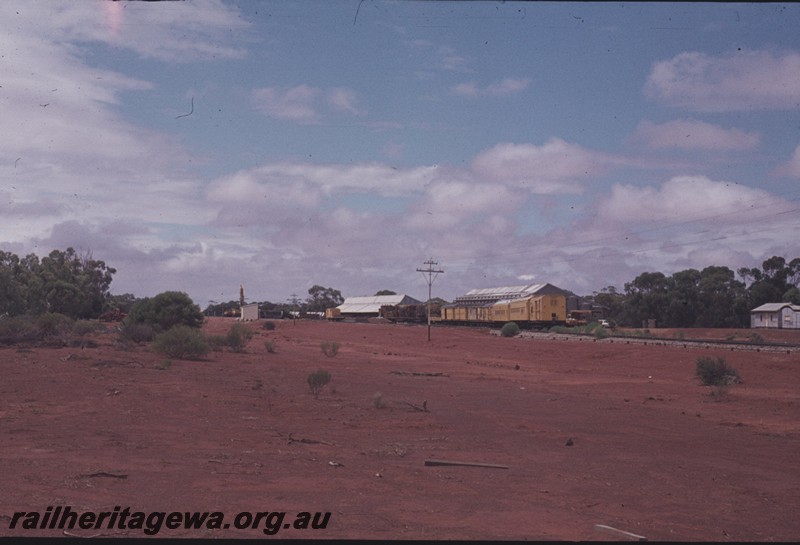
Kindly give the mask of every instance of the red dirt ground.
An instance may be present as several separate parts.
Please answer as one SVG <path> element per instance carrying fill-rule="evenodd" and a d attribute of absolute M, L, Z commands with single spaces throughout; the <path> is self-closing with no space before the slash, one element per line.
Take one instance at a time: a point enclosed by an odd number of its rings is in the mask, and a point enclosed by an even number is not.
<path fill-rule="evenodd" d="M 111 511 L 116 505 L 142 511 L 221 511 L 231 520 L 239 511 L 331 511 L 327 529 L 282 529 L 275 538 L 620 540 L 595 528 L 600 523 L 658 540 L 797 540 L 800 536 L 800 352 L 764 352 L 504 338 L 477 329 L 435 328 L 430 343 L 422 326 L 284 321 L 273 332 L 259 330 L 244 353 L 212 353 L 203 361 L 176 361 L 163 366 L 165 358 L 143 345 L 127 351 L 114 347 L 114 334 L 97 335 L 98 348 L 0 348 L 0 491 L 0 536 L 62 536 L 61 530 L 9 530 L 12 513 L 68 504 L 75 511 Z M 743 382 L 717 398 L 694 377 L 695 359 L 701 355 L 722 356 L 740 372 Z M 264 537 L 260 529 L 162 530 L 158 537 Z M 509 469 L 424 466 L 426 458 L 504 464 Z M 334 378 L 316 400 L 309 392 L 306 376 L 322 367 Z M 143 536 L 141 530 L 73 530 L 74 535 Z M 342 343 L 338 355 L 328 359 L 319 348 L 324 339 Z M 205 326 L 210 333 L 224 333 L 233 321 L 213 318 Z M 372 400 L 379 391 L 386 405 L 376 409 Z M 275 354 L 265 351 L 265 339 L 276 341 Z M 439 373 L 443 376 L 418 376 L 410 373 Z M 428 413 L 414 409 L 427 402 Z"/>

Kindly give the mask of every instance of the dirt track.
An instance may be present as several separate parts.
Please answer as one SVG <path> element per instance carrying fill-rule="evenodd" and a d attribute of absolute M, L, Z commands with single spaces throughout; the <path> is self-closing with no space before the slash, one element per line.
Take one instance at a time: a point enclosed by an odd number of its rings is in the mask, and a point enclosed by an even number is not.
<path fill-rule="evenodd" d="M 0 468 L 0 536 L 61 536 L 60 530 L 8 530 L 11 513 L 68 504 L 75 510 L 109 511 L 118 505 L 144 511 L 221 511 L 231 517 L 241 511 L 331 511 L 326 530 L 283 530 L 274 537 L 319 538 L 619 540 L 594 528 L 600 523 L 658 540 L 796 540 L 800 535 L 800 354 L 737 352 L 721 350 L 495 337 L 485 330 L 435 328 L 429 344 L 423 327 L 286 321 L 274 332 L 259 331 L 244 354 L 211 353 L 205 361 L 165 361 L 144 345 L 125 352 L 113 347 L 113 334 L 97 336 L 98 348 L 31 349 L 0 348 Z M 693 376 L 697 355 L 721 355 L 738 370 L 744 382 L 715 398 Z M 260 530 L 162 530 L 158 537 L 264 537 Z M 333 381 L 316 400 L 309 392 L 305 377 L 320 367 L 331 372 Z M 425 459 L 444 459 L 507 465 L 509 469 L 424 466 Z M 323 339 L 341 342 L 339 354 L 329 359 L 319 349 Z M 214 318 L 205 328 L 223 333 L 232 322 Z M 269 355 L 264 347 L 265 339 L 275 339 L 278 352 Z M 140 537 L 142 532 L 115 529 L 113 535 Z M 376 409 L 372 399 L 379 392 L 387 406 Z M 76 536 L 99 533 L 74 529 Z"/>

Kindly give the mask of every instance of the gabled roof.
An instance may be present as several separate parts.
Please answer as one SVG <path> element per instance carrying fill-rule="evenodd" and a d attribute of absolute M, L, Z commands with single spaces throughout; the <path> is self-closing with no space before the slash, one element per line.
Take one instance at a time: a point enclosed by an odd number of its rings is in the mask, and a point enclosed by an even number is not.
<path fill-rule="evenodd" d="M 456 298 L 455 303 L 467 303 L 475 301 L 490 301 L 494 302 L 502 300 L 511 300 L 538 294 L 562 294 L 566 296 L 569 292 L 547 283 L 543 284 L 530 284 L 526 285 L 473 289 L 466 294 Z"/>
<path fill-rule="evenodd" d="M 343 304 L 337 307 L 342 314 L 353 313 L 372 313 L 376 314 L 380 311 L 380 307 L 386 305 L 415 304 L 422 304 L 422 302 L 403 294 L 395 295 L 373 296 L 347 297 Z"/>
<path fill-rule="evenodd" d="M 756 308 L 751 310 L 751 313 L 758 312 L 777 312 L 781 310 L 786 307 L 790 307 L 793 311 L 800 312 L 800 306 L 792 304 L 793 303 L 784 302 L 782 303 L 767 303 L 760 306 Z"/>

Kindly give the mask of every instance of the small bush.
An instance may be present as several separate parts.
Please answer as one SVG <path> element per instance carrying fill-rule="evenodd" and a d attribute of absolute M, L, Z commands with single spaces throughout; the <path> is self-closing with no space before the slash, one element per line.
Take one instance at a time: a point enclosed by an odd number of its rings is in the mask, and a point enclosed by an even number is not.
<path fill-rule="evenodd" d="M 320 344 L 322 352 L 329 357 L 333 357 L 337 354 L 340 347 L 340 343 L 333 341 L 324 341 Z"/>
<path fill-rule="evenodd" d="M 243 352 L 247 343 L 253 338 L 253 332 L 247 325 L 240 323 L 235 323 L 230 328 L 226 336 L 226 344 L 235 352 Z"/>
<path fill-rule="evenodd" d="M 514 322 L 508 322 L 503 325 L 500 332 L 501 336 L 506 337 L 512 337 L 518 335 L 520 331 L 519 325 Z"/>
<path fill-rule="evenodd" d="M 595 338 L 598 339 L 604 339 L 609 337 L 610 335 L 608 331 L 605 327 L 598 324 L 598 326 L 594 329 L 593 333 Z"/>
<path fill-rule="evenodd" d="M 153 340 L 155 336 L 155 331 L 152 325 L 145 323 L 124 322 L 120 330 L 122 336 L 127 339 L 136 343 L 148 342 Z"/>
<path fill-rule="evenodd" d="M 723 357 L 714 358 L 706 356 L 696 358 L 696 374 L 700 379 L 702 384 L 708 386 L 724 386 L 741 382 L 741 380 L 736 370 L 725 361 Z"/>
<path fill-rule="evenodd" d="M 752 333 L 750 336 L 750 342 L 754 343 L 755 344 L 764 344 L 765 340 L 760 334 L 756 333 Z"/>
<path fill-rule="evenodd" d="M 207 354 L 209 350 L 209 345 L 201 331 L 195 328 L 184 325 L 178 325 L 156 336 L 153 342 L 153 346 L 155 350 L 169 357 L 177 359 L 195 359 Z"/>
<path fill-rule="evenodd" d="M 105 331 L 105 326 L 95 321 L 89 320 L 76 320 L 73 326 L 73 333 L 78 336 L 81 337 L 91 333 L 100 332 Z"/>
<path fill-rule="evenodd" d="M 73 327 L 75 323 L 73 319 L 63 314 L 57 313 L 46 313 L 39 315 L 36 319 L 36 323 L 43 338 L 50 339 L 66 344 L 72 335 Z"/>
<path fill-rule="evenodd" d="M 315 372 L 310 374 L 307 379 L 308 385 L 313 395 L 317 398 L 322 389 L 330 382 L 331 378 L 330 373 L 324 370 L 318 370 Z"/>
<path fill-rule="evenodd" d="M 166 359 L 164 360 L 163 360 L 158 364 L 154 367 L 158 370 L 167 370 L 171 367 L 172 363 L 172 360 Z"/>
<path fill-rule="evenodd" d="M 276 329 L 276 325 L 274 322 L 270 321 L 267 321 L 263 322 L 262 327 L 264 330 L 271 331 Z"/>
<path fill-rule="evenodd" d="M 264 343 L 266 349 L 268 353 L 275 353 L 275 341 L 273 340 L 266 340 Z"/>
<path fill-rule="evenodd" d="M 125 351 L 132 351 L 135 347 L 135 343 L 131 340 L 121 335 L 113 341 L 113 345 L 116 350 Z"/>
<path fill-rule="evenodd" d="M 374 407 L 377 409 L 381 409 L 385 407 L 386 403 L 381 393 L 380 392 L 376 392 L 373 396 L 372 402 Z"/>
<path fill-rule="evenodd" d="M 23 343 L 30 343 L 39 341 L 42 337 L 40 328 L 32 318 L 28 316 L 18 316 L 14 317 L 5 317 L 0 320 L 0 344 L 11 345 Z"/>
<path fill-rule="evenodd" d="M 219 335 L 212 335 L 205 337 L 208 343 L 211 351 L 218 352 L 222 352 L 224 348 L 227 344 L 227 340 L 225 336 Z"/>

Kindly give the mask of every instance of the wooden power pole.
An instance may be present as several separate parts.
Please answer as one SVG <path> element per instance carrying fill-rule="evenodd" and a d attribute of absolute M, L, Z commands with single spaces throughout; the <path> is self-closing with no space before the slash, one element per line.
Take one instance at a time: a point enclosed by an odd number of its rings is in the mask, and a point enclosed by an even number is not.
<path fill-rule="evenodd" d="M 426 279 L 429 289 L 427 304 L 427 340 L 430 341 L 431 337 L 431 307 L 432 285 L 438 275 L 445 272 L 442 270 L 436 270 L 432 267 L 439 264 L 431 258 L 427 261 L 423 263 L 429 267 L 426 269 L 417 268 L 416 271 L 423 273 L 423 277 L 427 274 Z"/>

